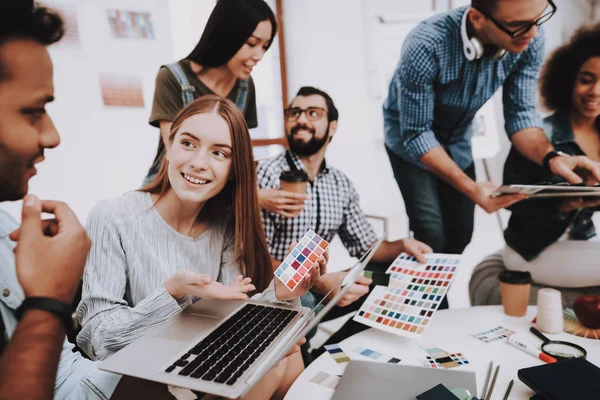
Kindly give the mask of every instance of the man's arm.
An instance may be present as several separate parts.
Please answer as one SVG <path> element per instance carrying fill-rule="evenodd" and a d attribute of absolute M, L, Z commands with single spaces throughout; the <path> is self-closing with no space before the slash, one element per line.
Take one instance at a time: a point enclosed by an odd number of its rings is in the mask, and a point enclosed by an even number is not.
<path fill-rule="evenodd" d="M 436 147 L 429 151 L 421 158 L 421 162 L 433 173 L 446 181 L 489 213 L 493 212 L 499 209 L 507 207 L 527 197 L 526 195 L 508 195 L 491 198 L 490 195 L 498 186 L 490 182 L 477 183 L 462 171 L 458 166 L 441 147 Z"/>
<path fill-rule="evenodd" d="M 24 198 L 21 228 L 10 235 L 11 240 L 18 242 L 15 252 L 15 259 L 17 276 L 26 297 L 43 297 L 55 299 L 69 305 L 80 281 L 91 242 L 74 214 L 65 204 L 51 201 L 40 202 L 35 196 L 29 195 Z M 0 399 L 53 399 L 57 369 L 65 334 L 63 323 L 60 318 L 42 310 L 30 309 L 25 311 L 0 361 Z M 41 222 L 41 211 L 55 215 L 55 219 Z"/>
<path fill-rule="evenodd" d="M 16 328 L 4 352 L 0 361 L 0 399 L 53 399 L 57 367 L 62 349 L 65 333 L 62 321 L 51 313 L 39 310 L 29 310 L 23 316 Z"/>
<path fill-rule="evenodd" d="M 392 242 L 388 241 L 383 241 L 373 256 L 371 262 L 381 262 L 383 263 L 392 262 L 400 253 L 405 252 L 415 257 L 420 263 L 425 263 L 426 261 L 424 253 L 431 253 L 434 251 L 426 244 L 416 240 L 407 238 L 398 240 Z"/>
<path fill-rule="evenodd" d="M 488 197 L 497 186 L 490 183 L 478 184 L 467 176 L 449 156 L 441 146 L 432 129 L 434 114 L 434 102 L 435 98 L 434 83 L 438 72 L 436 60 L 430 45 L 424 41 L 417 34 L 411 34 L 405 42 L 401 61 L 395 76 L 391 84 L 396 85 L 397 99 L 396 110 L 402 110 L 402 116 L 398 121 L 396 133 L 406 152 L 413 162 L 419 161 L 433 173 L 446 181 L 487 211 L 492 212 L 511 204 L 522 199 L 522 197 L 512 195 L 494 199 Z"/>

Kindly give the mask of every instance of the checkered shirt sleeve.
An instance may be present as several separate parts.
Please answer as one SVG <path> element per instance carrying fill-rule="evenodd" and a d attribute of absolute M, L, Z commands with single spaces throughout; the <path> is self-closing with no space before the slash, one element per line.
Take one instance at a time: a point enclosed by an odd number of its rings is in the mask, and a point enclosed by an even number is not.
<path fill-rule="evenodd" d="M 351 256 L 360 258 L 378 238 L 367 218 L 360 207 L 359 199 L 359 195 L 350 181 L 346 179 L 350 195 L 347 207 L 344 211 L 344 220 L 338 232 L 338 235 Z"/>
<path fill-rule="evenodd" d="M 536 109 L 537 99 L 537 88 L 540 72 L 544 59 L 545 38 L 544 33 L 540 31 L 538 40 L 534 41 L 526 51 L 526 54 L 522 57 L 514 70 L 505 82 L 503 88 L 503 97 L 505 124 L 505 130 L 509 137 L 521 130 L 528 128 L 537 127 L 543 130 L 543 121 Z"/>

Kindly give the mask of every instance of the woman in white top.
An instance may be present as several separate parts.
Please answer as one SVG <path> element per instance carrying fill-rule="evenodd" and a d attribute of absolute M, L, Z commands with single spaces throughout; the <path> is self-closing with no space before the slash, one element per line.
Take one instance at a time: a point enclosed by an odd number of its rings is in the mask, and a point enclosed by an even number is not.
<path fill-rule="evenodd" d="M 292 292 L 277 279 L 273 280 L 273 273 L 259 213 L 256 178 L 250 138 L 243 117 L 232 101 L 209 95 L 194 101 L 177 115 L 171 128 L 169 149 L 156 177 L 148 186 L 120 197 L 99 202 L 88 216 L 87 229 L 93 243 L 84 275 L 83 295 L 76 314 L 83 328 L 77 338 L 78 345 L 93 359 L 104 359 L 141 336 L 190 304 L 197 298 L 246 299 L 248 294 L 257 293 L 254 297 L 273 302 L 295 301 L 308 290 L 325 270 L 327 256 L 321 258 L 308 279 Z M 282 398 L 304 367 L 299 352 L 288 356 L 253 389 L 247 398 Z"/>

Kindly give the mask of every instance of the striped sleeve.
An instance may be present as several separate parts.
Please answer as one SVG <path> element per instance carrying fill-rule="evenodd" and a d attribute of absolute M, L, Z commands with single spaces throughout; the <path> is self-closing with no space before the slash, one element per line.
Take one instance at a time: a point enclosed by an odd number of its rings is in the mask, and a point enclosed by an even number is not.
<path fill-rule="evenodd" d="M 171 297 L 162 284 L 151 294 L 134 307 L 130 306 L 125 298 L 128 271 L 125 251 L 121 240 L 123 233 L 118 211 L 108 200 L 97 204 L 89 215 L 86 228 L 93 244 L 89 255 L 84 273 L 82 299 L 77 309 L 77 317 L 83 328 L 77 338 L 77 343 L 91 359 L 100 360 L 109 356 L 143 335 L 150 329 L 159 325 L 191 303 L 189 296 L 185 296 L 177 301 Z"/>

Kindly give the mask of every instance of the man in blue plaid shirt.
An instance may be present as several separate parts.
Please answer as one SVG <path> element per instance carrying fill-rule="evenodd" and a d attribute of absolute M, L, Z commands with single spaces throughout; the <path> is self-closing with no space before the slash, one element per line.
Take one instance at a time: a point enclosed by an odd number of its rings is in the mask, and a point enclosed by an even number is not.
<path fill-rule="evenodd" d="M 385 144 L 397 182 L 403 197 L 412 230 L 416 238 L 429 244 L 435 252 L 462 253 L 472 237 L 475 203 L 490 213 L 524 199 L 520 194 L 491 198 L 490 194 L 497 186 L 490 182 L 476 183 L 471 151 L 472 121 L 477 111 L 503 85 L 505 129 L 514 146 L 526 157 L 574 183 L 581 183 L 583 179 L 572 171 L 583 171 L 600 181 L 600 165 L 583 156 L 559 156 L 542 131 L 542 122 L 536 111 L 536 95 L 537 81 L 544 54 L 544 33 L 538 27 L 556 12 L 556 6 L 549 0 L 472 0 L 471 7 L 464 7 L 434 16 L 420 23 L 407 37 L 383 107 L 385 127 Z"/>
<path fill-rule="evenodd" d="M 266 238 L 274 264 L 278 266 L 284 258 L 292 241 L 299 240 L 310 228 L 330 243 L 337 234 L 352 257 L 361 257 L 378 238 L 360 207 L 358 194 L 347 176 L 325 162 L 325 155 L 328 145 L 336 132 L 338 112 L 329 95 L 321 90 L 310 87 L 302 87 L 285 112 L 285 133 L 291 150 L 273 158 L 260 161 L 257 170 L 260 204 L 263 209 L 262 215 Z M 403 239 L 395 241 L 384 241 L 373 256 L 372 263 L 386 263 L 385 268 L 402 252 L 408 252 L 424 262 L 423 253 L 432 251 L 430 247 L 413 239 Z M 359 277 L 348 292 L 338 303 L 339 308 L 334 309 L 329 315 L 341 315 L 356 310 L 360 302 L 369 291 L 372 279 Z M 280 190 L 280 175 L 283 170 L 297 170 L 306 172 L 309 178 L 306 195 Z M 324 274 L 311 290 L 317 296 L 327 294 L 340 280 L 346 272 L 337 272 Z M 301 299 L 305 306 L 315 305 L 315 299 L 310 292 Z M 345 334 L 344 328 L 334 337 L 341 341 Z M 358 331 L 354 329 L 347 336 Z"/>

